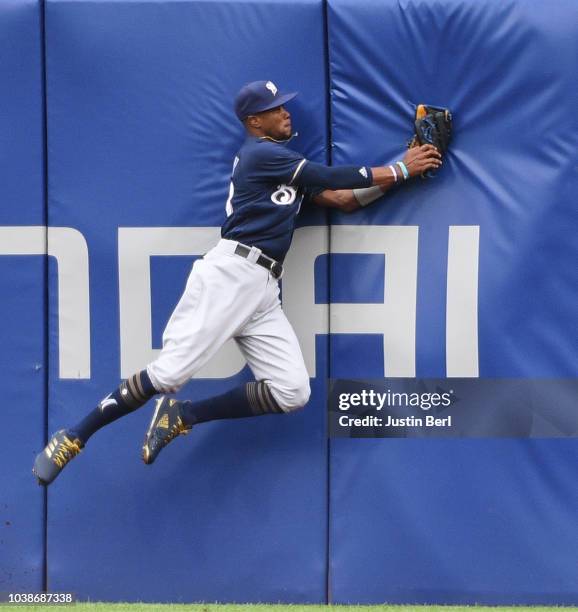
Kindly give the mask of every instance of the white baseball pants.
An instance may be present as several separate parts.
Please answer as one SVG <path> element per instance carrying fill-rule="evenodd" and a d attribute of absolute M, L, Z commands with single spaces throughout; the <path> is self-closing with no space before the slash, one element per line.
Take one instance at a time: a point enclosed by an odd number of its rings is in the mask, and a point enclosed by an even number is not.
<path fill-rule="evenodd" d="M 196 261 L 188 278 L 185 290 L 168 323 L 163 335 L 163 348 L 158 358 L 146 368 L 154 387 L 160 392 L 176 393 L 217 351 L 230 337 L 235 339 L 256 379 L 267 381 L 271 392 L 282 410 L 287 412 L 301 408 L 307 403 L 310 394 L 309 379 L 297 338 L 281 307 L 278 282 L 266 269 L 255 263 L 262 251 L 253 247 L 247 259 L 233 254 L 238 242 L 222 239 L 204 258 Z"/>

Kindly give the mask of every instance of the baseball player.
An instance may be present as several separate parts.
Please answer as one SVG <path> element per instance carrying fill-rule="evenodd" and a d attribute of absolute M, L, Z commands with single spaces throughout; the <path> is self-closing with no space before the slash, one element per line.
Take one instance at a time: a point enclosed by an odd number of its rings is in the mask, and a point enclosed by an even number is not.
<path fill-rule="evenodd" d="M 77 424 L 54 434 L 35 461 L 33 471 L 41 485 L 50 484 L 97 430 L 142 406 L 155 395 L 160 394 L 141 450 L 145 464 L 152 464 L 163 447 L 177 436 L 206 421 L 290 413 L 305 406 L 310 396 L 309 379 L 297 338 L 281 307 L 279 296 L 279 280 L 283 273 L 283 261 L 291 243 L 296 217 L 304 201 L 349 212 L 375 201 L 394 185 L 441 165 L 441 156 L 435 147 L 428 144 L 408 150 L 402 160 L 386 167 L 349 166 L 329 167 L 308 160 L 286 146 L 292 135 L 291 117 L 285 105 L 298 94 L 282 93 L 272 81 L 257 81 L 244 86 L 235 99 L 235 113 L 246 129 L 246 139 L 234 159 L 225 221 L 221 231 L 222 238 L 205 256 L 194 263 L 183 294 L 170 318 L 163 335 L 163 348 L 156 360 L 124 381 Z M 216 397 L 201 401 L 180 401 L 164 396 L 178 391 L 215 353 L 231 336 L 235 339 L 254 375 L 256 381 L 244 384 Z"/>

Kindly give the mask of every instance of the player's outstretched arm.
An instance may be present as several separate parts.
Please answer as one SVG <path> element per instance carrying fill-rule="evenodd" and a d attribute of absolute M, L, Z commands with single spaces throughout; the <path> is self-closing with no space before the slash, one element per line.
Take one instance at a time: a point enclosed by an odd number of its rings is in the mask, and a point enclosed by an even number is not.
<path fill-rule="evenodd" d="M 408 150 L 402 161 L 386 167 L 377 167 L 371 168 L 374 186 L 366 188 L 335 190 L 325 190 L 314 197 L 313 202 L 319 206 L 338 209 L 344 212 L 352 212 L 375 201 L 396 184 L 422 174 L 428 170 L 438 168 L 441 164 L 441 155 L 437 149 L 431 145 L 422 145 Z"/>
<path fill-rule="evenodd" d="M 349 189 L 350 190 L 325 190 L 313 197 L 312 201 L 317 205 L 328 208 L 335 208 L 347 213 L 352 212 L 360 208 L 361 206 L 354 195 L 353 190 Z"/>

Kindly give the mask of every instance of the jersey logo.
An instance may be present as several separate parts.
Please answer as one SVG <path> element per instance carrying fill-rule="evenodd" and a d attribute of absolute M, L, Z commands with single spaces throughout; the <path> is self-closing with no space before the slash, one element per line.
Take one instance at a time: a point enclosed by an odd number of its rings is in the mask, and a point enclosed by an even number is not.
<path fill-rule="evenodd" d="M 276 97 L 278 90 L 278 89 L 275 84 L 271 81 L 268 81 L 265 86 L 268 90 L 270 90 L 274 97 L 275 95 Z"/>
<path fill-rule="evenodd" d="M 359 173 L 365 178 L 368 178 L 368 173 L 366 168 L 364 167 L 363 167 L 359 169 Z"/>
<path fill-rule="evenodd" d="M 297 195 L 297 190 L 293 187 L 283 184 L 277 186 L 277 190 L 271 195 L 272 202 L 278 205 L 290 205 L 294 203 Z"/>

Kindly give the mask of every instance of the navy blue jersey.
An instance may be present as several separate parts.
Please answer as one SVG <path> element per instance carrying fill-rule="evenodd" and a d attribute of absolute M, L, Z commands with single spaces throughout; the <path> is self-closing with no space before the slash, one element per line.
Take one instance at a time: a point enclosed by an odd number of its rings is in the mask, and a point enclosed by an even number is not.
<path fill-rule="evenodd" d="M 302 155 L 289 149 L 283 144 L 264 138 L 249 136 L 237 154 L 234 163 L 229 196 L 226 206 L 227 218 L 221 229 L 221 237 L 261 249 L 265 254 L 279 261 L 283 261 L 291 243 L 295 225 L 295 219 L 300 209 L 304 197 L 320 192 L 323 188 L 307 188 L 293 185 L 306 162 Z"/>

